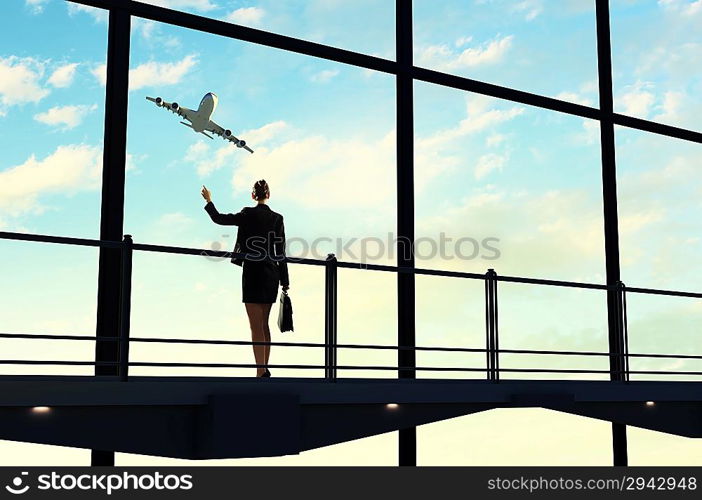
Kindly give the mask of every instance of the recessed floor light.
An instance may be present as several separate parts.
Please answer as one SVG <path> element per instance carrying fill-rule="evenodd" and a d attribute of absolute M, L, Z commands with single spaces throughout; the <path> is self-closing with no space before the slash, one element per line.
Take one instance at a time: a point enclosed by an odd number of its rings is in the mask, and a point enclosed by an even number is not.
<path fill-rule="evenodd" d="M 387 409 L 389 409 L 393 410 L 398 408 L 399 406 L 398 404 L 394 403 L 388 403 L 386 406 Z"/>
<path fill-rule="evenodd" d="M 648 401 L 646 402 L 646 406 L 652 407 L 650 406 L 655 406 L 655 402 L 651 401 Z"/>
<path fill-rule="evenodd" d="M 37 413 L 46 413 L 50 411 L 50 407 L 46 406 L 36 406 L 32 408 L 32 412 Z"/>

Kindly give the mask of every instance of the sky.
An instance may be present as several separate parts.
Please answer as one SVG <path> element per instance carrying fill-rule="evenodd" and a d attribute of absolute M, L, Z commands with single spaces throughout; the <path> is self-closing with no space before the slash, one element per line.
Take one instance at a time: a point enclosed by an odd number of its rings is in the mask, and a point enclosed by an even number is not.
<path fill-rule="evenodd" d="M 206 184 L 219 210 L 232 213 L 251 203 L 248 193 L 254 181 L 264 177 L 271 185 L 271 207 L 285 216 L 289 254 L 320 258 L 333 251 L 342 260 L 394 264 L 386 242 L 395 229 L 395 83 L 389 75 L 134 18 L 131 38 L 125 231 L 139 242 L 219 249 L 233 246 L 235 229 L 211 224 L 198 191 Z M 601 283 L 605 280 L 599 130 L 595 121 L 419 82 L 415 83 L 415 217 L 418 267 L 468 271 Z M 107 17 L 105 12 L 57 0 L 8 0 L 0 17 L 0 149 L 0 230 L 97 238 L 99 229 Z M 594 0 L 414 0 L 414 64 L 594 107 L 598 105 Z M 626 285 L 699 291 L 701 145 L 617 127 L 616 140 L 622 278 Z M 613 0 L 611 11 L 615 111 L 697 131 L 702 130 L 702 76 L 697 70 L 702 54 L 702 0 Z M 611 463 L 609 423 L 537 409 L 495 410 L 418 428 L 418 462 L 427 465 L 606 465 Z M 136 253 L 134 263 L 132 335 L 247 340 L 249 334 L 240 291 L 240 270 L 219 259 Z M 2 241 L 2 332 L 94 335 L 97 250 Z M 386 58 L 394 59 L 394 1 L 384 0 L 151 0 L 152 3 Z M 515 349 L 607 350 L 605 294 L 601 292 L 500 283 L 500 346 Z M 417 345 L 485 347 L 482 282 L 419 275 L 416 280 Z M 396 343 L 396 278 L 385 272 L 339 270 L 339 342 L 390 344 Z M 702 311 L 697 300 L 628 294 L 630 352 L 701 353 L 702 341 L 696 330 Z M 289 457 L 210 462 L 220 464 L 366 464 L 395 465 L 397 436 L 391 433 Z M 289 273 L 297 324 L 293 337 L 274 332 L 274 341 L 323 342 L 323 269 L 293 264 Z M 157 96 L 193 108 L 209 90 L 220 96 L 213 120 L 247 141 L 256 154 L 196 134 L 144 98 Z M 699 441 L 630 428 L 630 464 L 702 464 Z M 132 347 L 132 360 L 250 363 L 252 357 L 247 347 L 222 348 L 140 345 Z M 5 358 L 91 360 L 93 344 L 3 340 Z M 87 451 L 0 441 L 0 464 L 34 463 L 39 449 L 47 463 L 86 464 Z M 501 367 L 606 368 L 605 360 L 556 356 L 547 359 L 504 354 Z M 483 367 L 483 355 L 419 353 L 418 365 Z M 323 364 L 322 351 L 277 349 L 270 362 Z M 395 364 L 392 352 L 341 352 L 340 364 Z M 636 359 L 631 369 L 702 370 L 701 363 Z M 247 370 L 134 369 L 132 374 L 248 375 Z M 2 366 L 3 373 L 92 373 L 89 368 Z M 119 453 L 117 465 L 176 464 L 180 461 Z M 387 377 L 389 372 L 345 370 L 339 376 Z M 276 371 L 275 375 L 321 376 L 321 370 Z M 433 250 L 440 238 L 448 239 L 443 252 Z M 457 372 L 454 377 L 481 377 Z"/>

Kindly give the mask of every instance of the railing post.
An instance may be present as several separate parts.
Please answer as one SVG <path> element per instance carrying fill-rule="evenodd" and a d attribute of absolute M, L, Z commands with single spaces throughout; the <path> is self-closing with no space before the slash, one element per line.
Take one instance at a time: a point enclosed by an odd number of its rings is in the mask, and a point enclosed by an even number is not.
<path fill-rule="evenodd" d="M 120 304 L 119 327 L 120 336 L 119 345 L 119 373 L 121 381 L 128 381 L 129 353 L 130 319 L 131 309 L 131 292 L 132 270 L 133 242 L 131 235 L 124 235 L 122 251 L 122 270 L 120 292 Z"/>
<path fill-rule="evenodd" d="M 337 279 L 337 260 L 334 254 L 329 253 L 327 257 L 325 268 L 325 379 L 334 381 L 337 377 Z"/>
<path fill-rule="evenodd" d="M 621 380 L 629 381 L 629 367 L 628 344 L 628 335 L 626 295 L 626 285 L 621 281 L 617 281 L 617 288 L 618 320 L 619 331 L 618 336 L 620 347 L 618 351 L 619 357 L 618 370 L 619 368 Z"/>
<path fill-rule="evenodd" d="M 486 376 L 488 380 L 499 380 L 499 346 L 498 323 L 497 288 L 496 272 L 493 269 L 489 269 L 485 276 L 485 295 L 486 317 Z"/>

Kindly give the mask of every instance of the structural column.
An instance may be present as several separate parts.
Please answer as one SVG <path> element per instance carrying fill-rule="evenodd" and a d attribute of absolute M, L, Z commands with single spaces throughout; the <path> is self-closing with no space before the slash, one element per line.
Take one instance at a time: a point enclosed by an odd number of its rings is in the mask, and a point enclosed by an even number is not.
<path fill-rule="evenodd" d="M 414 137 L 413 116 L 413 82 L 411 74 L 412 63 L 412 0 L 396 0 L 396 58 L 398 65 L 398 72 L 396 80 L 397 149 L 397 262 L 400 267 L 414 267 L 414 253 L 413 249 L 414 235 L 414 160 L 413 141 Z M 398 347 L 415 347 L 415 277 L 413 273 L 401 273 L 397 273 L 398 300 Z M 399 430 L 399 466 L 416 466 L 416 427 Z M 415 378 L 416 359 L 414 350 L 400 350 L 398 352 L 398 366 L 413 368 L 399 370 L 399 378 Z"/>
<path fill-rule="evenodd" d="M 111 8 L 109 16 L 104 137 L 104 151 L 102 177 L 102 194 L 100 239 L 121 242 L 123 233 L 125 177 L 130 33 L 130 17 L 127 11 Z M 120 286 L 122 262 L 120 249 L 101 248 L 99 255 L 96 334 L 97 338 L 95 356 L 97 362 L 119 362 L 119 343 L 112 341 L 100 341 L 100 337 L 119 337 Z M 92 465 L 114 465 L 114 452 L 109 450 L 92 450 Z M 95 375 L 119 375 L 119 365 L 95 366 Z"/>
<path fill-rule="evenodd" d="M 620 309 L 618 305 L 618 296 L 615 288 L 620 280 L 620 262 L 619 255 L 615 144 L 613 114 L 613 92 L 609 9 L 608 0 L 596 0 L 597 41 L 598 59 L 599 95 L 601 114 L 600 128 L 601 134 L 602 174 L 606 268 L 606 282 L 611 288 L 607 291 L 609 345 L 610 359 L 611 380 L 619 381 L 625 379 L 622 372 L 623 364 L 620 335 L 622 334 Z M 613 451 L 613 465 L 628 465 L 626 426 L 622 424 L 612 423 Z"/>

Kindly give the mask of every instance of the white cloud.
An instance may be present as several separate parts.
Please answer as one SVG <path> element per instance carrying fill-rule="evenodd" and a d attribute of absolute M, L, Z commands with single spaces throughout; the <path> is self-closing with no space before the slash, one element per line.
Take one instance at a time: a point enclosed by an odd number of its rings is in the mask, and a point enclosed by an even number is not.
<path fill-rule="evenodd" d="M 205 12 L 215 9 L 217 6 L 208 0 L 145 0 L 145 3 L 168 8 L 184 10 L 192 9 L 196 11 Z M 84 5 L 68 3 L 68 11 L 71 16 L 80 13 L 85 13 L 90 15 L 94 18 L 96 22 L 107 22 L 109 18 L 109 12 L 106 10 Z"/>
<path fill-rule="evenodd" d="M 39 14 L 43 12 L 44 6 L 50 0 L 25 0 L 25 5 L 30 8 L 31 12 L 34 14 Z"/>
<path fill-rule="evenodd" d="M 596 192 L 588 189 L 575 189 L 529 192 L 518 189 L 487 187 L 471 191 L 465 198 L 449 202 L 442 210 L 440 215 L 417 217 L 417 235 L 437 237 L 442 231 L 450 238 L 469 236 L 480 237 L 489 235 L 500 239 L 498 246 L 501 254 L 498 264 L 498 273 L 528 276 L 557 276 L 591 280 L 592 275 L 603 271 L 604 262 L 601 202 Z M 453 268 L 467 270 L 476 265 L 483 266 L 487 263 L 478 259 L 469 262 L 459 259 L 447 260 L 438 258 L 425 267 Z"/>
<path fill-rule="evenodd" d="M 330 82 L 330 81 L 341 72 L 338 70 L 323 70 L 315 74 L 310 77 L 310 80 L 315 83 L 326 83 Z"/>
<path fill-rule="evenodd" d="M 64 88 L 70 86 L 73 82 L 76 69 L 79 63 L 70 63 L 59 67 L 52 73 L 48 80 L 48 83 L 55 87 L 60 88 Z"/>
<path fill-rule="evenodd" d="M 395 133 L 393 131 L 373 141 L 364 140 L 359 138 L 333 139 L 318 135 L 304 137 L 298 140 L 288 140 L 274 147 L 258 147 L 253 155 L 239 156 L 232 180 L 236 192 L 248 192 L 254 179 L 265 178 L 271 186 L 275 196 L 311 208 L 328 207 L 328 200 L 333 199 L 336 208 L 364 208 L 395 203 L 391 195 L 395 188 Z M 275 191 L 275 186 L 285 186 L 285 190 Z M 367 196 L 366 193 L 384 193 L 377 196 Z"/>
<path fill-rule="evenodd" d="M 702 13 L 702 0 L 658 0 L 659 5 L 666 9 L 680 13 L 685 16 L 693 16 Z"/>
<path fill-rule="evenodd" d="M 194 220 L 192 218 L 180 212 L 176 212 L 172 213 L 167 213 L 162 215 L 157 221 L 157 225 L 169 230 L 191 224 Z"/>
<path fill-rule="evenodd" d="M 177 62 L 168 63 L 152 61 L 144 63 L 129 71 L 129 79 L 130 91 L 136 90 L 150 86 L 160 86 L 173 85 L 179 83 L 182 79 L 198 62 L 196 55 L 189 55 Z M 106 64 L 100 64 L 91 71 L 101 84 L 105 86 L 106 80 Z"/>
<path fill-rule="evenodd" d="M 106 85 L 106 77 L 107 65 L 103 63 L 96 66 L 91 70 L 91 72 L 102 86 Z"/>
<path fill-rule="evenodd" d="M 474 169 L 474 175 L 476 179 L 481 179 L 494 170 L 501 170 L 506 162 L 506 158 L 505 156 L 493 153 L 488 153 L 480 157 Z"/>
<path fill-rule="evenodd" d="M 633 85 L 627 86 L 622 93 L 615 98 L 615 107 L 624 114 L 644 118 L 648 117 L 650 111 L 655 99 L 655 95 L 646 89 L 651 88 L 651 84 L 638 82 Z"/>
<path fill-rule="evenodd" d="M 257 152 L 253 155 L 241 155 L 237 148 L 227 145 L 214 149 L 205 141 L 196 142 L 188 150 L 186 160 L 192 162 L 201 176 L 230 164 L 234 170 L 233 185 L 236 192 L 248 191 L 252 179 L 264 177 L 273 185 L 285 185 L 287 192 L 276 195 L 307 207 L 323 206 L 325 199 L 335 199 L 335 206 L 365 208 L 381 203 L 393 203 L 391 197 L 384 195 L 380 201 L 375 197 L 359 196 L 359 193 L 382 191 L 392 194 L 395 188 L 395 157 L 396 141 L 394 129 L 370 141 L 358 138 L 334 139 L 319 135 L 300 136 L 301 131 L 292 129 L 283 122 L 274 122 L 254 131 L 242 132 L 239 136 L 246 139 Z M 457 166 L 461 158 L 446 153 L 445 149 L 469 135 L 484 132 L 523 113 L 523 108 L 490 109 L 490 105 L 495 99 L 474 96 L 466 100 L 466 117 L 457 126 L 417 139 L 415 187 L 421 192 L 431 179 Z M 483 176 L 503 166 L 506 156 L 484 157 L 477 166 L 477 175 Z M 326 193 L 323 197 L 313 195 L 321 192 Z"/>
<path fill-rule="evenodd" d="M 95 7 L 72 3 L 68 3 L 68 13 L 72 16 L 80 13 L 84 13 L 89 15 L 93 17 L 96 22 L 106 23 L 109 18 L 109 13 L 107 10 L 101 9 Z"/>
<path fill-rule="evenodd" d="M 235 155 L 241 154 L 240 148 L 228 143 L 218 148 L 212 154 L 209 143 L 203 140 L 199 140 L 190 146 L 186 152 L 185 160 L 194 164 L 198 175 L 205 176 L 223 167 L 229 162 L 233 163 Z M 282 132 L 289 127 L 284 121 L 278 121 L 267 124 L 260 128 L 242 132 L 238 137 L 248 142 L 256 151 L 261 146 L 265 145 L 271 140 L 279 137 Z"/>
<path fill-rule="evenodd" d="M 458 143 L 467 137 L 476 134 L 491 131 L 498 125 L 511 120 L 520 115 L 526 110 L 522 107 L 516 106 L 505 109 L 495 109 L 490 106 L 497 100 L 486 96 L 477 95 L 466 98 L 466 118 L 460 121 L 456 126 L 438 131 L 428 136 L 417 138 L 415 150 L 415 185 L 417 192 L 423 191 L 432 179 L 451 171 L 463 162 L 463 158 L 459 155 L 448 152 Z M 489 146 L 496 147 L 504 140 L 504 136 L 492 132 L 486 141 Z M 479 172 L 483 173 L 486 166 L 482 166 Z"/>
<path fill-rule="evenodd" d="M 593 101 L 589 98 L 578 93 L 565 91 L 556 95 L 555 98 L 558 99 L 578 104 L 586 106 L 593 106 Z"/>
<path fill-rule="evenodd" d="M 217 5 L 208 0 L 145 0 L 145 2 L 150 4 L 168 8 L 184 10 L 190 9 L 203 12 L 210 11 L 217 8 Z"/>
<path fill-rule="evenodd" d="M 531 21 L 540 15 L 543 10 L 541 0 L 522 0 L 512 7 L 513 12 L 524 13 L 524 17 L 526 21 Z"/>
<path fill-rule="evenodd" d="M 458 38 L 455 42 L 455 47 L 459 48 L 469 43 L 473 40 L 473 36 L 465 36 Z"/>
<path fill-rule="evenodd" d="M 61 126 L 65 130 L 71 129 L 79 125 L 87 114 L 98 108 L 95 104 L 91 106 L 85 105 L 80 105 L 53 107 L 45 112 L 34 115 L 35 120 L 51 126 Z"/>
<path fill-rule="evenodd" d="M 509 35 L 504 37 L 485 42 L 477 46 L 467 48 L 458 53 L 454 49 L 447 45 L 435 45 L 427 47 L 421 50 L 418 59 L 419 65 L 435 67 L 446 70 L 453 70 L 473 67 L 481 65 L 492 64 L 500 62 L 507 51 L 511 48 L 513 40 L 513 35 Z"/>
<path fill-rule="evenodd" d="M 493 147 L 497 146 L 501 144 L 505 141 L 506 137 L 505 135 L 496 133 L 491 135 L 486 139 L 486 145 L 489 147 Z"/>
<path fill-rule="evenodd" d="M 309 135 L 294 139 L 286 138 L 291 133 L 299 137 L 301 131 L 290 130 L 290 126 L 280 121 L 268 124 L 256 130 L 244 131 L 240 135 L 255 148 L 256 154 L 242 154 L 242 150 L 228 143 L 214 150 L 204 141 L 197 142 L 188 149 L 186 160 L 194 163 L 199 175 L 205 175 L 226 165 L 231 165 L 233 170 L 232 185 L 236 193 L 248 192 L 254 179 L 265 178 L 273 188 L 274 196 L 278 199 L 314 208 L 325 206 L 328 199 L 334 199 L 336 207 L 368 208 L 383 203 L 392 203 L 392 198 L 384 195 L 379 199 L 358 194 L 373 192 L 381 189 L 388 193 L 394 193 L 395 177 L 395 136 L 394 130 L 371 142 L 360 138 L 332 139 L 319 135 Z M 285 190 L 276 191 L 276 186 L 285 186 Z"/>
<path fill-rule="evenodd" d="M 154 21 L 140 18 L 133 18 L 132 23 L 133 30 L 141 35 L 141 36 L 145 41 L 159 44 L 167 48 L 174 48 L 179 47 L 181 43 L 178 37 L 171 35 L 163 35 L 161 31 L 161 26 Z"/>
<path fill-rule="evenodd" d="M 237 9 L 231 12 L 224 17 L 224 20 L 237 24 L 248 25 L 254 26 L 259 25 L 265 14 L 265 10 L 257 7 L 246 7 Z"/>
<path fill-rule="evenodd" d="M 511 120 L 524 112 L 525 108 L 518 106 L 514 106 L 507 109 L 495 109 L 490 107 L 492 103 L 497 101 L 494 98 L 476 95 L 466 99 L 466 113 L 467 117 L 459 122 L 459 124 L 455 127 L 439 131 L 429 137 L 418 140 L 418 147 L 425 148 L 439 148 L 447 142 L 472 134 L 487 130 L 503 122 Z"/>
<path fill-rule="evenodd" d="M 21 58 L 14 56 L 6 58 L 0 58 L 0 115 L 5 114 L 5 108 L 9 106 L 31 102 L 36 103 L 49 94 L 49 90 L 42 87 L 39 81 L 43 77 L 45 64 L 34 58 Z"/>
<path fill-rule="evenodd" d="M 197 57 L 194 55 L 188 55 L 180 61 L 172 63 L 162 63 L 153 61 L 139 65 L 135 68 L 130 70 L 129 74 L 130 90 L 137 90 L 144 87 L 151 86 L 161 86 L 177 84 L 197 63 Z"/>
<path fill-rule="evenodd" d="M 43 209 L 38 203 L 39 197 L 44 194 L 55 193 L 72 194 L 79 191 L 97 189 L 99 186 L 102 161 L 102 148 L 83 144 L 75 145 L 59 146 L 53 153 L 41 160 L 32 155 L 22 164 L 0 171 L 0 210 L 14 217 L 29 212 L 39 212 Z"/>

